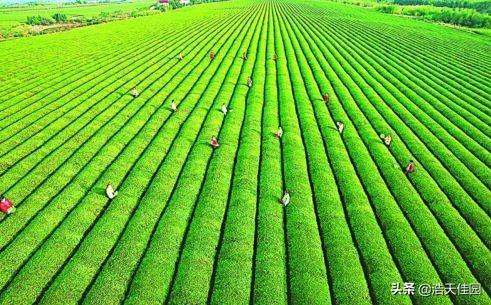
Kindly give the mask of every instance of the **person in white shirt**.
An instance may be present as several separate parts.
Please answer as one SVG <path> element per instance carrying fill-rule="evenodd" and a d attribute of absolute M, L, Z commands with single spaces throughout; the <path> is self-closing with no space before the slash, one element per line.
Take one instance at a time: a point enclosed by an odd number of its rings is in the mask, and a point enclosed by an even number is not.
<path fill-rule="evenodd" d="M 108 198 L 112 200 L 113 199 L 118 195 L 118 191 L 115 191 L 112 186 L 111 184 L 108 184 L 106 188 L 106 194 Z"/>
<path fill-rule="evenodd" d="M 340 134 L 342 134 L 345 126 L 344 127 L 344 123 L 340 121 L 339 121 L 337 122 L 336 123 L 337 127 Z"/>
<path fill-rule="evenodd" d="M 387 135 L 381 134 L 381 138 L 386 146 L 389 147 L 390 147 L 390 146 L 392 142 L 392 137 L 389 135 Z"/>
<path fill-rule="evenodd" d="M 279 199 L 279 202 L 285 207 L 289 204 L 290 200 L 290 195 L 288 191 L 289 190 L 285 190 L 283 195 L 282 198 Z"/>
<path fill-rule="evenodd" d="M 251 88 L 253 83 L 252 78 L 249 76 L 246 83 L 249 88 Z"/>
<path fill-rule="evenodd" d="M 280 139 L 281 139 L 283 134 L 283 130 L 281 126 L 277 129 L 279 130 L 276 132 L 276 137 Z"/>
<path fill-rule="evenodd" d="M 139 96 L 139 93 L 136 87 L 133 87 L 131 91 L 131 95 L 135 98 Z"/>
<path fill-rule="evenodd" d="M 224 104 L 222 104 L 221 109 L 221 111 L 225 116 L 228 112 L 228 110 L 226 105 Z"/>

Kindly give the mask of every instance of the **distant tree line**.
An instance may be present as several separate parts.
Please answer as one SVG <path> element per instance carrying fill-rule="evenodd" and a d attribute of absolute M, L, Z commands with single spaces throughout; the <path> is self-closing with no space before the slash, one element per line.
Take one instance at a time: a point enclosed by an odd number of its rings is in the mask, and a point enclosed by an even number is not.
<path fill-rule="evenodd" d="M 101 12 L 98 16 L 90 17 L 90 18 L 83 16 L 73 16 L 68 18 L 66 14 L 56 13 L 49 17 L 37 16 L 28 16 L 27 19 L 26 24 L 31 25 L 41 25 L 64 24 L 69 24 L 77 26 L 86 25 L 97 24 L 117 19 L 132 18 L 140 16 L 144 16 L 154 14 L 158 12 L 149 10 L 146 8 L 140 8 L 130 12 L 116 11 L 110 13 L 106 12 Z"/>
<path fill-rule="evenodd" d="M 385 13 L 405 15 L 418 17 L 427 20 L 446 23 L 474 28 L 487 28 L 491 27 L 491 15 L 480 13 L 471 9 L 457 9 L 426 6 L 413 6 L 387 5 L 377 6 L 376 9 Z M 397 1 L 418 1 L 416 0 L 394 0 Z"/>
<path fill-rule="evenodd" d="M 387 2 L 399 5 L 429 5 L 437 7 L 460 8 L 464 8 L 473 9 L 479 12 L 487 14 L 491 14 L 491 1 L 479 1 L 457 0 L 390 0 Z"/>
<path fill-rule="evenodd" d="M 27 21 L 26 23 L 30 25 L 48 25 L 56 23 L 64 23 L 68 21 L 68 19 L 66 15 L 61 13 L 56 13 L 49 17 L 44 17 L 39 15 L 37 16 L 29 16 L 27 17 Z"/>
<path fill-rule="evenodd" d="M 165 11 L 165 10 L 170 9 L 176 9 L 181 8 L 185 6 L 184 4 L 181 4 L 179 0 L 169 0 L 169 4 L 168 7 L 167 7 L 160 5 L 156 6 L 157 9 Z M 224 1 L 226 0 L 190 0 L 189 3 L 189 5 L 193 5 L 197 4 L 215 2 Z"/>

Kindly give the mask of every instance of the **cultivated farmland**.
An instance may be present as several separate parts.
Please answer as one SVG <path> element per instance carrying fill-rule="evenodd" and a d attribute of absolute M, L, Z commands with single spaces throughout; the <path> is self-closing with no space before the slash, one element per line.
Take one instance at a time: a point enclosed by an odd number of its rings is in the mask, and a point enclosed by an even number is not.
<path fill-rule="evenodd" d="M 103 24 L 47 35 L 0 42 L 0 191 L 15 203 L 16 213 L 0 218 L 0 304 L 392 304 L 491 304 L 491 39 L 486 36 L 327 1 L 260 0 L 237 0 L 192 6 L 163 14 Z M 392 285 L 415 282 L 416 293 L 396 293 Z M 109 183 L 120 192 L 112 201 L 106 197 L 105 188 Z M 286 208 L 277 202 L 287 188 L 292 199 Z M 422 283 L 431 285 L 434 295 L 424 296 L 417 290 Z M 209 144 L 212 135 L 218 136 L 220 147 L 214 150 Z M 416 170 L 406 175 L 403 169 L 413 159 Z M 379 135 L 391 135 L 393 142 L 387 147 Z M 281 140 L 274 135 L 280 125 L 284 132 Z M 338 132 L 336 122 L 344 122 L 344 132 Z M 224 103 L 230 109 L 225 116 L 220 110 Z M 135 97 L 129 93 L 136 86 L 139 96 Z M 173 100 L 179 110 L 170 110 Z M 479 294 L 469 288 L 480 286 Z M 327 91 L 329 103 L 322 101 Z"/>

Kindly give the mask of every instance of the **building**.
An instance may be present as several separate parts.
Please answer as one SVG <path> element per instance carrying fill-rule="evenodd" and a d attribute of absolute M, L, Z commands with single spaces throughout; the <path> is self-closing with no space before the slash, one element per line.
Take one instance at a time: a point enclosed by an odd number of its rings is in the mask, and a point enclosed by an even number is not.
<path fill-rule="evenodd" d="M 189 5 L 190 4 L 190 0 L 180 0 L 179 3 L 184 6 Z"/>

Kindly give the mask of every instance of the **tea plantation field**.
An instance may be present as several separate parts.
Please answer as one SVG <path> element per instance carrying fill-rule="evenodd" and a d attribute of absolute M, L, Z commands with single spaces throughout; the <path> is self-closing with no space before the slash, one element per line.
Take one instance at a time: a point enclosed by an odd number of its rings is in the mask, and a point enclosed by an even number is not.
<path fill-rule="evenodd" d="M 59 33 L 0 42 L 0 191 L 16 205 L 16 213 L 0 217 L 0 304 L 356 304 L 491 304 L 491 38 L 464 31 L 326 1 L 262 0 L 236 0 L 188 7 L 164 14 L 85 27 Z M 394 291 L 395 284 L 415 283 L 415 293 Z M 120 192 L 114 200 L 106 199 L 105 186 L 110 183 Z M 277 202 L 287 188 L 292 198 L 287 208 Z M 424 296 L 417 287 L 431 285 L 433 295 Z M 413 159 L 416 171 L 406 175 L 403 168 Z M 387 148 L 379 135 L 391 135 L 394 142 Z M 215 134 L 221 146 L 214 150 L 208 143 Z M 285 133 L 280 140 L 274 135 L 280 125 Z M 141 93 L 135 98 L 129 93 L 134 86 Z M 231 110 L 224 116 L 220 110 L 224 103 Z M 321 97 L 326 91 L 331 96 L 327 105 Z M 335 126 L 342 121 L 345 127 L 341 135 Z M 245 84 L 249 76 L 254 80 L 250 88 Z M 481 291 L 464 291 L 472 285 Z M 173 100 L 179 111 L 170 111 Z"/>

